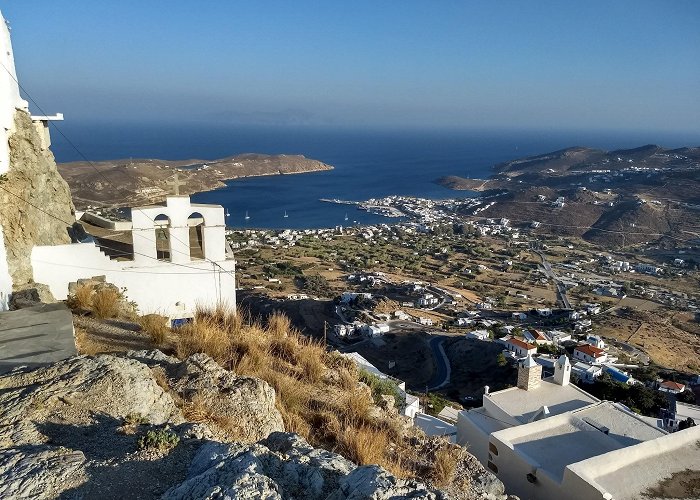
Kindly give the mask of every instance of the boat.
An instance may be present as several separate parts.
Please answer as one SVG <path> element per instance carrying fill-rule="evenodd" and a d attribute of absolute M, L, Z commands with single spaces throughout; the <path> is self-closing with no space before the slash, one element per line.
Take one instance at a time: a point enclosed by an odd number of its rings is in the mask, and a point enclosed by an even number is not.
<path fill-rule="evenodd" d="M 284 213 L 284 218 L 288 218 L 288 215 L 286 209 Z"/>
<path fill-rule="evenodd" d="M 245 218 L 245 220 L 249 220 L 250 218 L 249 213 L 248 215 L 248 211 L 246 211 Z"/>
<path fill-rule="evenodd" d="M 345 213 L 345 217 L 344 220 L 347 221 L 348 221 L 348 217 L 347 213 Z"/>
<path fill-rule="evenodd" d="M 227 209 L 225 213 L 226 218 L 227 217 L 230 217 L 231 214 L 230 213 Z"/>

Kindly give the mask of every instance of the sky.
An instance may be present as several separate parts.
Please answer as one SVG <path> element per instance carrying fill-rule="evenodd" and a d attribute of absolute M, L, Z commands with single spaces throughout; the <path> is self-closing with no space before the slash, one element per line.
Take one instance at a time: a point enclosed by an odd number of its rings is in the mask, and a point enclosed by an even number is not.
<path fill-rule="evenodd" d="M 61 111 L 73 120 L 90 121 L 208 123 L 306 126 L 650 130 L 700 133 L 700 2 L 696 0 L 536 1 L 509 0 L 459 1 L 339 1 L 127 0 L 21 0 L 0 2 L 0 8 L 11 26 L 18 78 L 46 113 Z"/>

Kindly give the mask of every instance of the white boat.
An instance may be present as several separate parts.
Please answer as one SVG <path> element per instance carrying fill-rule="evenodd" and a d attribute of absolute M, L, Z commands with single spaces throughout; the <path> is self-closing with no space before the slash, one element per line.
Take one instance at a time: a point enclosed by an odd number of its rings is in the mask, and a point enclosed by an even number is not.
<path fill-rule="evenodd" d="M 288 215 L 286 209 L 284 213 L 284 218 L 288 218 Z"/>
<path fill-rule="evenodd" d="M 249 220 L 250 218 L 249 213 L 248 215 L 248 211 L 246 211 L 245 218 L 245 220 Z"/>
<path fill-rule="evenodd" d="M 227 209 L 225 215 L 226 217 L 230 217 L 231 214 L 230 213 Z"/>
<path fill-rule="evenodd" d="M 344 220 L 347 221 L 348 221 L 348 216 L 346 212 Z"/>

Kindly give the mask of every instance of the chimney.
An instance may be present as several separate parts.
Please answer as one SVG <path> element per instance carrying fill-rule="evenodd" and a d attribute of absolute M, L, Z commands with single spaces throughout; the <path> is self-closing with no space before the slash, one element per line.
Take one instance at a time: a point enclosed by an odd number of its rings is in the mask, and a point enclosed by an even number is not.
<path fill-rule="evenodd" d="M 518 363 L 517 387 L 524 390 L 530 390 L 534 389 L 540 385 L 542 372 L 542 366 L 535 362 L 536 361 L 529 355 Z"/>
<path fill-rule="evenodd" d="M 487 395 L 489 394 L 490 388 L 487 384 L 485 387 L 484 385 L 484 394 Z"/>
<path fill-rule="evenodd" d="M 556 362 L 555 364 L 554 377 L 554 382 L 562 386 L 566 386 L 570 383 L 571 365 L 567 356 L 562 354 Z"/>

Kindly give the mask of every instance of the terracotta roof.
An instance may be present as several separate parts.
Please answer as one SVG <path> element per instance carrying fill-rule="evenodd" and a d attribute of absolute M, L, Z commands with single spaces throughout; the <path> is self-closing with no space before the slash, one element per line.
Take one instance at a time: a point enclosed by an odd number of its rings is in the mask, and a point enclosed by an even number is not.
<path fill-rule="evenodd" d="M 604 355 L 604 350 L 596 347 L 589 344 L 583 344 L 576 347 L 575 349 L 587 355 L 595 358 L 600 357 Z"/>
<path fill-rule="evenodd" d="M 672 390 L 676 390 L 681 391 L 685 389 L 685 386 L 686 385 L 671 381 L 665 381 L 660 384 L 661 387 L 666 388 Z"/>
<path fill-rule="evenodd" d="M 526 342 L 516 338 L 510 338 L 507 342 L 518 347 L 528 350 L 535 349 L 537 348 L 537 346 Z"/>

